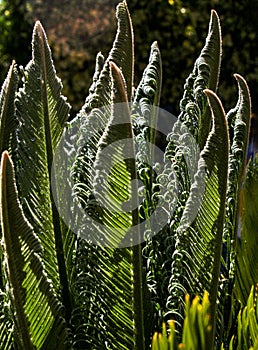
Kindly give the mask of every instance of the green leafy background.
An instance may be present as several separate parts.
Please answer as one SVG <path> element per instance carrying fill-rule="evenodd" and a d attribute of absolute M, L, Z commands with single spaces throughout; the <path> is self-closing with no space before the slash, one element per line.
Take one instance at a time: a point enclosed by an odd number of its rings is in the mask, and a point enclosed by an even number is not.
<path fill-rule="evenodd" d="M 228 1 L 212 0 L 173 0 L 170 5 L 169 0 L 129 0 L 128 5 L 134 26 L 136 53 L 135 81 L 136 87 L 148 60 L 149 48 L 153 41 L 157 40 L 162 53 L 164 78 L 161 99 L 161 107 L 165 107 L 175 114 L 179 111 L 179 102 L 183 92 L 184 82 L 191 70 L 193 59 L 198 56 L 204 41 L 211 8 L 215 9 L 220 17 L 224 35 L 223 42 L 223 52 L 221 82 L 219 93 L 226 110 L 231 108 L 230 101 L 234 101 L 236 89 L 232 72 L 237 72 L 246 78 L 253 97 L 253 109 L 257 111 L 257 102 L 258 50 L 257 46 L 258 29 L 256 16 L 258 9 L 258 2 L 251 0 Z M 115 35 L 115 8 L 119 0 L 73 0 L 69 1 L 59 0 L 48 1 L 38 0 L 3 0 L 0 6 L 0 78 L 2 83 L 7 72 L 10 60 L 14 57 L 19 64 L 26 64 L 30 58 L 30 39 L 34 21 L 38 19 L 42 22 L 47 34 L 52 49 L 57 71 L 64 84 L 64 93 L 73 107 L 73 115 L 77 112 L 82 105 L 90 85 L 95 63 L 95 57 L 100 48 L 106 57 Z"/>

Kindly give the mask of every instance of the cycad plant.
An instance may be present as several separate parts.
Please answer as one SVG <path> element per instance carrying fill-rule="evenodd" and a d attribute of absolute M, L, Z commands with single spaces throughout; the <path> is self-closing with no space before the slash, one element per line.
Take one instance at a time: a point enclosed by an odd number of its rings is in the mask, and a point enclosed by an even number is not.
<path fill-rule="evenodd" d="M 251 288 L 258 280 L 255 230 L 257 221 L 257 158 L 250 159 L 246 171 L 246 161 L 250 116 L 250 99 L 247 84 L 241 76 L 235 75 L 238 84 L 239 96 L 233 109 L 226 113 L 216 93 L 221 59 L 221 35 L 218 15 L 212 10 L 208 34 L 205 45 L 194 65 L 193 71 L 186 81 L 184 95 L 180 103 L 181 112 L 167 138 L 168 143 L 164 155 L 159 148 L 157 133 L 161 111 L 158 107 L 161 90 L 161 58 L 157 43 L 152 43 L 149 62 L 138 87 L 134 88 L 134 63 L 133 30 L 126 2 L 122 1 L 117 8 L 118 31 L 112 48 L 106 60 L 100 52 L 96 60 L 96 68 L 89 94 L 80 113 L 68 123 L 70 106 L 61 94 L 62 86 L 56 75 L 45 33 L 39 21 L 35 24 L 32 42 L 32 59 L 25 68 L 18 71 L 16 63 L 12 64 L 2 89 L 0 98 L 1 189 L 2 246 L 0 251 L 1 269 L 0 339 L 1 349 L 146 349 L 174 349 L 177 343 L 189 341 L 187 349 L 247 349 L 257 343 L 257 320 L 256 293 L 248 299 Z M 174 344 L 164 341 L 163 348 L 157 341 L 157 334 L 163 326 L 163 340 L 166 332 L 164 324 L 172 319 L 178 334 L 171 329 Z M 204 294 L 203 313 L 198 319 L 189 317 L 190 310 L 200 311 L 199 299 L 193 300 L 194 310 L 190 306 L 191 297 Z M 199 338 L 196 334 L 203 334 L 203 328 L 210 335 Z M 191 338 L 192 329 L 197 333 Z"/>

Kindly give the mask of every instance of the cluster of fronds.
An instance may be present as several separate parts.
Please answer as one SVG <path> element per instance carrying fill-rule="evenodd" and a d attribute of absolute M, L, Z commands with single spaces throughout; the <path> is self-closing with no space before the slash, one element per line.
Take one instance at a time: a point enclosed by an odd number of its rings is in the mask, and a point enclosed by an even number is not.
<path fill-rule="evenodd" d="M 72 121 L 68 122 L 70 107 L 61 93 L 62 85 L 56 74 L 46 36 L 40 22 L 35 23 L 32 44 L 32 59 L 21 72 L 21 80 L 16 63 L 12 63 L 0 96 L 1 206 L 0 290 L 0 349 L 149 349 L 209 349 L 242 349 L 257 345 L 257 319 L 256 296 L 250 288 L 258 281 L 257 256 L 255 249 L 257 242 L 257 158 L 249 162 L 246 176 L 246 158 L 250 119 L 250 98 L 246 81 L 236 74 L 239 94 L 235 107 L 226 113 L 216 93 L 221 61 L 221 33 L 218 15 L 212 10 L 209 30 L 205 45 L 185 85 L 185 92 L 180 104 L 181 112 L 168 136 L 168 145 L 162 158 L 155 144 L 159 113 L 162 68 L 160 52 L 156 42 L 152 44 L 149 62 L 138 87 L 134 90 L 134 54 L 132 25 L 126 2 L 122 1 L 117 8 L 118 30 L 113 46 L 107 58 L 98 53 L 93 82 L 83 108 Z M 156 333 L 165 321 L 170 321 L 170 333 L 167 339 L 165 325 L 161 336 Z M 205 294 L 202 301 L 194 296 Z"/>

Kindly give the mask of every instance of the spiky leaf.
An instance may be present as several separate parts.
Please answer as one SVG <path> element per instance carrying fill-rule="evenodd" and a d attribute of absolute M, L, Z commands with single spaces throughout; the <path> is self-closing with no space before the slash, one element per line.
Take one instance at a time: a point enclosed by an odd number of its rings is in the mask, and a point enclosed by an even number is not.
<path fill-rule="evenodd" d="M 82 343 L 86 348 L 105 341 L 108 347 L 115 349 L 125 349 L 132 348 L 135 342 L 135 348 L 139 349 L 143 347 L 142 297 L 140 253 L 139 238 L 129 233 L 133 225 L 137 225 L 138 221 L 137 206 L 134 197 L 138 193 L 134 183 L 136 174 L 132 129 L 132 125 L 125 87 L 125 83 L 121 72 L 115 64 L 111 62 L 111 72 L 113 89 L 116 93 L 112 95 L 113 100 L 110 119 L 96 147 L 96 157 L 90 170 L 85 176 L 92 175 L 92 191 L 86 204 L 83 219 L 85 225 L 81 227 L 79 233 L 84 240 L 79 241 L 76 259 L 76 268 L 79 278 L 75 276 L 74 281 L 74 286 L 80 286 L 80 292 L 75 296 L 76 306 L 72 316 L 72 322 L 79 332 L 76 338 L 76 344 Z M 104 112 L 95 110 L 90 113 L 97 118 L 101 117 Z M 81 191 L 81 198 L 87 199 L 88 195 L 83 193 L 87 187 L 82 184 Z M 81 321 L 87 325 L 83 331 L 78 329 Z M 101 323 L 90 321 L 98 318 L 102 319 Z M 123 203 L 127 201 L 128 208 L 123 208 Z"/>
<path fill-rule="evenodd" d="M 10 68 L 7 76 L 2 88 L 0 96 L 0 150 L 1 154 L 4 150 L 13 151 L 14 145 L 12 144 L 16 127 L 15 110 L 15 106 L 14 102 L 15 100 L 15 96 L 18 84 L 18 75 L 17 71 L 16 64 L 13 62 Z"/>
<path fill-rule="evenodd" d="M 200 151 L 204 146 L 211 127 L 211 113 L 207 104 L 207 98 L 203 92 L 204 88 L 216 89 L 218 80 L 221 55 L 221 37 L 219 20 L 215 11 L 212 10 L 209 29 L 205 45 L 194 65 L 193 71 L 186 81 L 184 95 L 180 103 L 180 108 L 181 112 L 171 132 L 168 136 L 168 145 L 166 149 L 166 161 L 164 169 L 157 180 L 158 185 L 155 187 L 161 192 L 154 195 L 153 201 L 165 208 L 169 217 L 161 232 L 152 239 L 145 247 L 144 254 L 147 258 L 149 287 L 151 289 L 152 297 L 156 303 L 157 313 L 166 313 L 171 307 L 171 296 L 175 292 L 168 289 L 172 279 L 170 271 L 170 267 L 173 263 L 175 257 L 172 253 L 176 250 L 175 243 L 175 232 L 178 228 L 181 218 L 198 170 L 198 164 L 200 156 Z M 203 197 L 205 186 L 204 177 L 199 175 L 198 189 L 200 197 Z M 193 205 L 188 219 L 193 221 L 199 209 L 199 205 Z M 184 288 L 179 292 L 183 297 L 186 292 Z M 180 271 L 175 272 L 180 279 L 182 277 Z M 184 309 L 181 308 L 181 315 Z M 178 298 L 174 295 L 175 300 Z"/>
<path fill-rule="evenodd" d="M 17 335 L 18 347 L 25 349 L 31 349 L 43 347 L 48 338 L 50 332 L 56 348 L 66 348 L 65 343 L 67 337 L 65 324 L 62 315 L 62 310 L 54 292 L 53 288 L 48 279 L 41 261 L 40 255 L 42 250 L 40 243 L 31 226 L 25 217 L 19 201 L 15 180 L 13 165 L 6 151 L 2 155 L 1 168 L 1 213 L 3 237 L 6 260 L 8 281 L 9 286 L 13 312 L 15 316 L 15 332 Z"/>
<path fill-rule="evenodd" d="M 11 154 L 15 146 L 15 131 L 17 124 L 15 116 L 15 106 L 14 102 L 18 83 L 18 76 L 15 63 L 13 61 L 1 90 L 0 99 L 0 155 L 4 150 L 8 150 Z M 0 305 L 0 315 L 1 321 L 0 338 L 5 345 L 6 350 L 11 347 L 13 332 L 12 321 L 10 315 L 10 311 L 8 307 L 9 301 L 9 297 L 6 288 L 6 276 L 3 265 L 4 253 L 1 245 L 0 248 L 0 288 L 1 292 Z M 0 235 L 2 238 L 2 230 Z"/>
<path fill-rule="evenodd" d="M 222 106 L 217 96 L 209 90 L 204 90 L 208 97 L 213 119 L 213 127 L 201 155 L 198 168 L 194 183 L 191 187 L 190 195 L 186 204 L 180 224 L 175 236 L 176 240 L 172 266 L 172 274 L 169 289 L 170 293 L 169 306 L 177 305 L 181 307 L 183 299 L 182 293 L 185 291 L 192 294 L 200 294 L 205 290 L 209 291 L 211 303 L 211 313 L 213 328 L 215 330 L 217 292 L 220 264 L 220 260 L 225 209 L 225 201 L 227 182 L 228 161 L 229 149 L 229 140 L 227 124 L 225 114 Z M 199 184 L 205 179 L 206 188 L 203 196 L 200 196 L 200 189 Z M 192 212 L 196 207 L 199 208 L 197 215 L 192 223 Z"/>
<path fill-rule="evenodd" d="M 240 233 L 242 204 L 243 183 L 245 176 L 245 172 L 248 143 L 248 139 L 250 123 L 250 98 L 247 84 L 241 76 L 236 74 L 235 77 L 238 84 L 239 96 L 235 107 L 227 113 L 227 118 L 229 126 L 230 144 L 229 171 L 229 178 L 227 190 L 225 221 L 223 232 L 223 250 L 220 289 L 220 301 L 219 306 L 218 329 L 223 330 L 224 336 L 224 341 L 228 340 L 231 325 L 234 326 L 234 314 L 233 310 L 234 300 L 228 295 L 232 295 L 235 283 L 236 271 L 236 249 Z M 256 280 L 247 285 L 246 299 L 252 285 Z M 242 276 L 247 275 L 243 272 Z"/>
<path fill-rule="evenodd" d="M 32 59 L 25 69 L 25 81 L 17 96 L 16 102 L 17 116 L 19 122 L 17 151 L 15 159 L 17 171 L 17 183 L 22 205 L 26 215 L 33 227 L 43 247 L 43 258 L 46 268 L 47 275 L 52 282 L 57 293 L 60 294 L 60 273 L 62 289 L 66 291 L 62 295 L 68 307 L 69 296 L 63 251 L 62 238 L 59 217 L 51 192 L 51 176 L 53 155 L 61 136 L 68 117 L 69 107 L 61 93 L 62 85 L 56 74 L 46 36 L 41 24 L 37 22 L 34 28 L 32 46 L 33 50 Z M 56 177 L 52 176 L 52 184 L 55 189 L 53 182 Z"/>
<path fill-rule="evenodd" d="M 252 285 L 254 285 L 258 279 L 258 260 L 256 251 L 258 242 L 257 226 L 258 196 L 257 182 L 258 180 L 258 157 L 257 154 L 253 162 L 250 160 L 248 165 L 246 177 L 245 181 L 241 190 L 240 205 L 241 214 L 240 219 L 239 236 L 237 239 L 236 273 L 236 286 L 234 291 L 238 299 L 241 301 L 242 305 L 245 305 Z"/>
<path fill-rule="evenodd" d="M 193 71 L 188 78 L 185 85 L 183 98 L 180 103 L 181 112 L 179 118 L 180 122 L 185 122 L 187 126 L 197 139 L 201 149 L 204 147 L 208 135 L 211 127 L 211 115 L 207 104 L 207 100 L 203 92 L 204 89 L 209 89 L 216 92 L 219 77 L 221 58 L 222 45 L 221 32 L 218 14 L 213 10 L 211 14 L 209 29 L 205 45 L 195 63 Z"/>

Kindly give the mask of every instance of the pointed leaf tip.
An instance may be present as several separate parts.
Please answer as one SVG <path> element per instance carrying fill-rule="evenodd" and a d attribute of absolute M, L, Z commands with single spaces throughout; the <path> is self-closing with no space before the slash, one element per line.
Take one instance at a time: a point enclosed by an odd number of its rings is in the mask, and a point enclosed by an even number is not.
<path fill-rule="evenodd" d="M 240 74 L 236 73 L 235 72 L 234 77 L 237 81 L 238 83 L 242 82 L 240 83 L 244 83 L 244 84 L 248 89 L 248 85 L 246 81 Z"/>
<path fill-rule="evenodd" d="M 237 81 L 239 78 L 243 78 L 237 73 L 234 73 L 236 74 L 233 74 L 234 77 Z"/>
<path fill-rule="evenodd" d="M 214 95 L 216 96 L 216 95 L 212 90 L 208 89 L 204 89 L 203 92 L 207 95 L 205 96 Z"/>
<path fill-rule="evenodd" d="M 249 88 L 246 80 L 239 74 L 235 73 L 234 76 L 235 80 L 236 79 L 240 92 L 242 89 L 242 93 L 245 100 L 248 106 L 249 103 L 249 105 L 251 104 L 251 100 Z"/>
<path fill-rule="evenodd" d="M 41 35 L 45 32 L 44 31 L 43 27 L 40 21 L 38 19 L 35 24 L 34 30 L 36 31 L 39 36 L 43 36 Z"/>
<path fill-rule="evenodd" d="M 128 102 L 128 99 L 126 89 L 126 83 L 124 77 L 120 68 L 112 61 L 109 62 L 110 70 L 113 82 L 113 89 L 114 87 L 112 102 L 114 103 L 127 102 Z M 114 93 L 114 90 L 115 91 L 117 92 Z"/>
<path fill-rule="evenodd" d="M 203 91 L 207 97 L 215 98 L 216 100 L 220 100 L 219 99 L 216 93 L 213 91 L 209 89 L 204 89 Z"/>
<path fill-rule="evenodd" d="M 220 23 L 220 19 L 218 14 L 213 8 L 211 11 L 211 15 L 210 20 L 212 24 L 212 22 L 214 23 L 216 21 L 218 25 Z"/>
<path fill-rule="evenodd" d="M 109 62 L 109 63 L 111 70 L 118 70 L 119 69 L 117 65 L 112 61 Z"/>
<path fill-rule="evenodd" d="M 38 19 L 35 23 L 35 27 L 38 28 L 42 27 L 41 23 Z"/>
<path fill-rule="evenodd" d="M 6 151 L 3 151 L 1 159 L 1 168 L 2 170 L 5 166 L 7 161 L 10 161 L 10 159 L 8 151 L 4 150 Z"/>
<path fill-rule="evenodd" d="M 216 16 L 219 20 L 218 12 L 217 14 L 216 10 L 212 9 L 211 11 L 211 15 L 214 16 Z"/>
<path fill-rule="evenodd" d="M 122 72 L 120 68 L 119 68 L 115 62 L 111 61 L 109 61 L 109 65 L 111 74 L 113 77 L 113 79 L 115 74 L 117 76 L 115 77 L 120 77 L 120 80 L 122 76 Z M 124 79 L 123 77 L 122 80 Z"/>
<path fill-rule="evenodd" d="M 208 99 L 208 101 L 213 111 L 214 114 L 215 110 L 219 110 L 221 114 L 222 113 L 225 117 L 225 112 L 222 104 L 221 101 L 215 92 L 209 89 L 204 89 L 203 91 L 207 97 Z"/>

